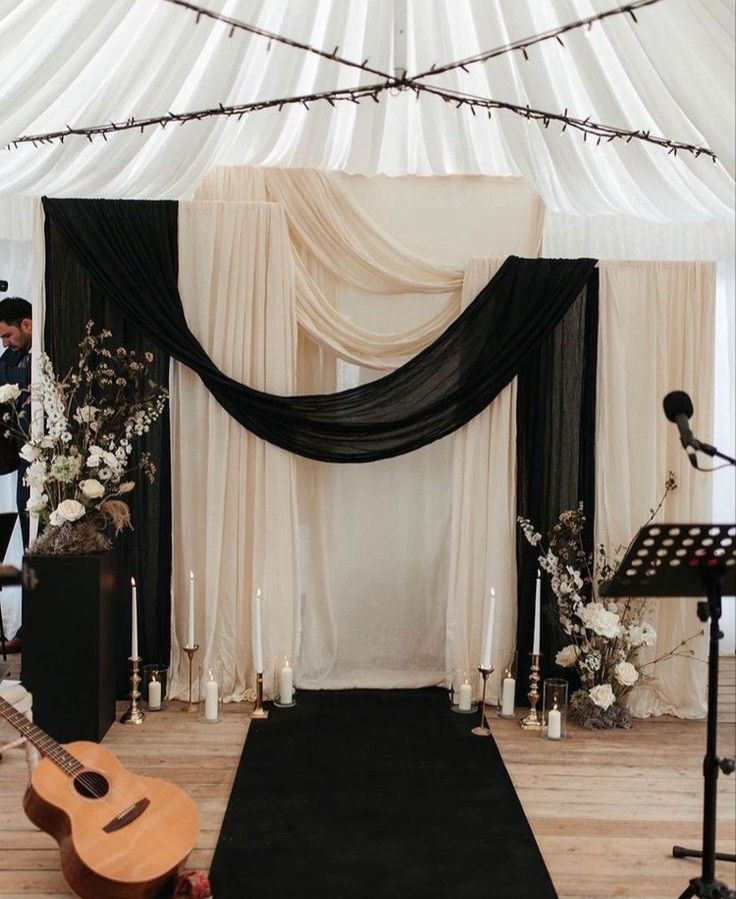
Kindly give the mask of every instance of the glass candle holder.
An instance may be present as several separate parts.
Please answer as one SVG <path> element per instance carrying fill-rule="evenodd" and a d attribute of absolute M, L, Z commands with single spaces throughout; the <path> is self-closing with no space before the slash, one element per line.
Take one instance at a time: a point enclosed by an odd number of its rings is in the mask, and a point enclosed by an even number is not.
<path fill-rule="evenodd" d="M 500 717 L 512 719 L 515 717 L 515 702 L 517 667 L 517 650 L 507 650 L 500 654 L 500 677 L 498 699 L 498 713 Z"/>
<path fill-rule="evenodd" d="M 276 669 L 274 673 L 274 681 L 276 697 L 274 701 L 274 705 L 281 708 L 290 708 L 296 705 L 294 698 L 294 671 L 292 665 L 291 658 L 288 653 L 283 653 L 276 665 Z"/>
<path fill-rule="evenodd" d="M 542 734 L 545 739 L 557 741 L 566 739 L 567 727 L 568 684 L 566 680 L 555 678 L 545 679 L 543 686 Z"/>
<path fill-rule="evenodd" d="M 152 712 L 163 711 L 167 705 L 167 695 L 169 666 L 162 663 L 154 663 L 143 666 L 143 678 L 141 686 L 141 691 L 146 704 L 146 710 Z"/>
<path fill-rule="evenodd" d="M 459 668 L 454 669 L 453 686 L 453 691 L 454 703 L 451 709 L 457 713 L 468 714 L 475 712 L 477 708 L 477 703 L 474 698 L 474 689 L 473 687 L 474 679 L 466 669 Z"/>
<path fill-rule="evenodd" d="M 207 665 L 201 666 L 199 670 L 199 712 L 200 720 L 208 724 L 215 724 L 221 720 L 223 703 L 223 682 L 221 665 L 217 661 Z"/>

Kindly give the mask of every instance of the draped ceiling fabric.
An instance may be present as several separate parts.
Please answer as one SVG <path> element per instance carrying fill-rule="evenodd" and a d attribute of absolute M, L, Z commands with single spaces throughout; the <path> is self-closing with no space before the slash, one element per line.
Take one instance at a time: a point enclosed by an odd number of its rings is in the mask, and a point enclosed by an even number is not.
<path fill-rule="evenodd" d="M 539 192 L 550 215 L 548 227 L 565 231 L 585 216 L 591 228 L 625 232 L 638 220 L 659 227 L 675 221 L 699 246 L 709 242 L 731 255 L 733 240 L 734 21 L 732 0 L 669 0 L 638 13 L 638 24 L 625 15 L 565 36 L 565 48 L 553 41 L 532 49 L 528 63 L 519 53 L 433 77 L 430 82 L 454 89 L 637 128 L 711 146 L 719 155 L 719 164 L 681 154 L 675 159 L 656 147 L 616 142 L 593 148 L 579 136 L 533 125 L 510 113 L 498 112 L 490 121 L 427 96 L 383 96 L 380 103 L 320 105 L 259 112 L 238 122 L 215 118 L 176 127 L 115 135 L 110 141 L 73 139 L 54 147 L 25 147 L 3 155 L 0 195 L 187 197 L 213 164 L 306 167 L 366 174 L 524 174 Z M 371 82 L 376 78 L 256 36 L 229 33 L 229 28 L 164 3 L 133 0 L 21 3 L 8 0 L 1 6 L 0 146 L 20 135 L 75 125 L 262 99 Z M 415 72 L 521 38 L 611 7 L 610 0 L 567 0 L 553 4 L 468 0 L 429 4 L 418 0 L 325 0 L 313 4 L 281 0 L 212 0 L 210 7 L 253 24 L 369 63 L 389 73 L 397 66 Z"/>

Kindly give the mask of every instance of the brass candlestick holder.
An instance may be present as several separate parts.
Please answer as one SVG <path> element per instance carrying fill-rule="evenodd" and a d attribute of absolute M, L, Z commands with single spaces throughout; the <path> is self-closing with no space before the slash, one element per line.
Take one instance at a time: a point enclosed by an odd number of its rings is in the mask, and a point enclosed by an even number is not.
<path fill-rule="evenodd" d="M 542 726 L 542 722 L 537 713 L 536 707 L 539 700 L 539 694 L 538 687 L 540 679 L 540 665 L 541 653 L 531 653 L 531 669 L 529 678 L 530 688 L 527 695 L 529 700 L 530 706 L 529 714 L 524 717 L 520 720 L 520 726 L 524 729 L 540 729 Z"/>
<path fill-rule="evenodd" d="M 491 730 L 486 726 L 485 711 L 485 707 L 487 684 L 488 677 L 495 670 L 492 666 L 488 669 L 478 665 L 478 669 L 483 679 L 483 685 L 482 698 L 479 704 L 480 710 L 480 722 L 478 726 L 472 728 L 471 733 L 478 736 L 490 736 Z"/>
<path fill-rule="evenodd" d="M 188 713 L 194 713 L 198 711 L 198 703 L 193 701 L 192 689 L 193 681 L 193 660 L 194 656 L 199 649 L 199 645 L 195 643 L 191 646 L 182 647 L 188 656 L 188 702 L 182 710 Z"/>
<path fill-rule="evenodd" d="M 256 672 L 256 695 L 254 708 L 250 713 L 249 718 L 257 720 L 262 720 L 267 718 L 269 713 L 263 707 L 263 672 Z"/>
<path fill-rule="evenodd" d="M 120 718 L 120 723 L 140 725 L 145 721 L 145 714 L 138 704 L 141 697 L 139 687 L 141 683 L 140 670 L 140 657 L 130 657 L 131 671 L 131 678 L 130 676 L 131 688 L 130 697 L 131 703 L 129 707 Z"/>

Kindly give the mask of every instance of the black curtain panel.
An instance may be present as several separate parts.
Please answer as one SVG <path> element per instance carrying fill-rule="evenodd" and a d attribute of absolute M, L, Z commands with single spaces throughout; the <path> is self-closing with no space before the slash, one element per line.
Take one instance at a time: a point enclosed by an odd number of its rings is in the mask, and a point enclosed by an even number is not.
<path fill-rule="evenodd" d="M 282 396 L 266 394 L 239 383 L 220 372 L 188 328 L 177 287 L 177 203 L 168 201 L 44 199 L 45 216 L 62 234 L 86 271 L 126 318 L 161 349 L 196 372 L 226 411 L 251 432 L 285 449 L 313 459 L 332 462 L 366 462 L 406 453 L 447 435 L 481 412 L 529 361 L 572 306 L 594 270 L 595 260 L 507 259 L 491 282 L 436 342 L 394 372 L 371 383 L 330 395 Z"/>
<path fill-rule="evenodd" d="M 118 696 L 125 696 L 129 691 L 130 611 L 128 584 L 132 575 L 138 583 L 140 652 L 145 661 L 168 662 L 170 650 L 171 501 L 169 416 L 167 410 L 141 441 L 140 448 L 152 454 L 158 469 L 156 481 L 151 486 L 145 478 L 136 478 L 136 489 L 125 497 L 129 504 L 134 530 L 124 532 L 114 541 L 119 571 L 118 583 L 123 585 L 117 617 Z M 74 251 L 50 216 L 45 223 L 46 273 L 45 347 L 57 373 L 65 373 L 76 361 L 78 346 L 89 320 L 95 321 L 95 330 L 108 329 L 113 333 L 114 346 L 124 346 L 141 354 L 148 350 L 155 351 L 150 373 L 156 382 L 168 387 L 169 357 L 150 340 L 135 318 L 127 315 L 80 263 Z M 168 257 L 168 247 L 163 247 L 162 256 Z M 148 248 L 155 254 L 156 246 Z"/>
<path fill-rule="evenodd" d="M 529 518 L 545 537 L 561 513 L 583 501 L 587 519 L 583 540 L 586 550 L 592 550 L 593 540 L 595 453 L 595 420 L 598 312 L 598 273 L 596 269 L 557 327 L 532 354 L 520 372 L 517 387 L 517 514 Z M 519 652 L 518 702 L 526 704 L 533 633 L 533 621 L 538 551 L 517 531 L 517 583 L 518 595 L 517 644 Z M 542 623 L 540 637 L 543 677 L 561 673 L 554 665 L 554 656 L 562 644 L 549 577 L 543 573 L 541 587 Z"/>

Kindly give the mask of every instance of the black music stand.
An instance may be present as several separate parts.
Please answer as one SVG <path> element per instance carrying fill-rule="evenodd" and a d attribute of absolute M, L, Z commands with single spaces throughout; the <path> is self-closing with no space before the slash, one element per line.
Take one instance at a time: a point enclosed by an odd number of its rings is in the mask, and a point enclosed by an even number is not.
<path fill-rule="evenodd" d="M 717 728 L 718 676 L 721 603 L 722 595 L 736 593 L 736 524 L 662 524 L 643 527 L 628 549 L 613 578 L 600 586 L 601 596 L 620 597 L 654 597 L 707 596 L 698 603 L 697 614 L 702 622 L 710 621 L 708 676 L 707 748 L 703 766 L 704 788 L 703 843 L 702 851 L 673 847 L 674 857 L 702 857 L 702 876 L 693 879 L 679 898 L 702 897 L 709 899 L 736 899 L 736 893 L 715 878 L 715 860 L 736 861 L 736 856 L 716 852 L 716 787 L 719 770 L 728 775 L 734 771 L 734 759 L 718 759 L 716 746 Z"/>

